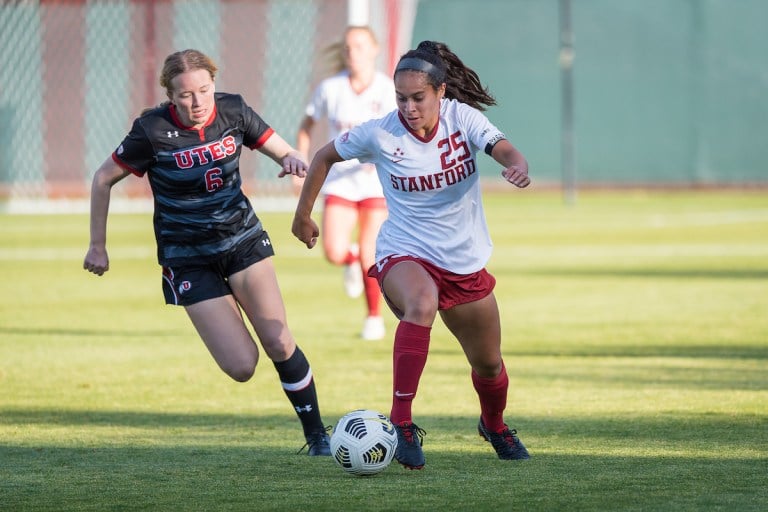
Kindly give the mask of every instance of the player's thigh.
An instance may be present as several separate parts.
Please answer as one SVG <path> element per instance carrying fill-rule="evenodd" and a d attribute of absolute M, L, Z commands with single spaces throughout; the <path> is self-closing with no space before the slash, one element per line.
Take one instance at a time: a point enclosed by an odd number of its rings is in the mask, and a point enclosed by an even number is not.
<path fill-rule="evenodd" d="M 285 307 L 271 258 L 265 258 L 234 274 L 229 277 L 229 285 L 241 307 L 245 312 L 266 352 L 270 359 L 280 361 L 285 359 L 293 353 L 294 340 L 287 326 Z"/>
<path fill-rule="evenodd" d="M 258 360 L 258 349 L 244 323 L 239 309 L 233 295 L 226 295 L 185 306 L 185 309 L 195 328 L 211 354 L 223 371 L 236 380 L 242 381 L 247 380 L 252 375 Z"/>
<path fill-rule="evenodd" d="M 375 257 L 375 245 L 377 236 L 381 226 L 388 216 L 388 212 L 386 208 L 378 207 L 375 208 L 361 207 L 359 211 L 359 232 L 358 237 L 360 249 L 360 258 L 365 268 L 369 267 L 374 263 Z"/>
<path fill-rule="evenodd" d="M 321 238 L 325 255 L 332 263 L 341 264 L 347 255 L 352 234 L 357 225 L 358 219 L 358 213 L 356 205 L 350 202 L 349 204 L 339 202 L 327 201 L 324 206 L 322 224 Z"/>
<path fill-rule="evenodd" d="M 482 299 L 472 302 L 455 306 L 449 309 L 441 311 L 441 317 L 446 326 L 458 340 L 472 367 L 481 377 L 492 377 L 497 375 L 501 367 L 501 333 L 498 307 L 494 294 L 492 293 Z"/>
<path fill-rule="evenodd" d="M 382 282 L 383 290 L 387 302 L 398 317 L 402 320 L 425 326 L 431 326 L 437 314 L 438 302 L 438 289 L 432 277 L 420 264 L 414 261 L 404 261 L 396 264 L 388 271 Z"/>

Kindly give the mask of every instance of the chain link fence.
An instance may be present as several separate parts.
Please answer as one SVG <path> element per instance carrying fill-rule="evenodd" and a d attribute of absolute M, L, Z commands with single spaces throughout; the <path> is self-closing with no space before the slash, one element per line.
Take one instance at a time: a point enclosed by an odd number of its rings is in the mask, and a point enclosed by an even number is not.
<path fill-rule="evenodd" d="M 161 0 L 49 1 L 0 1 L 0 199 L 25 198 L 87 198 L 93 172 L 116 148 L 141 110 L 166 100 L 157 78 L 166 55 L 185 48 L 196 48 L 211 56 L 219 67 L 217 90 L 238 93 L 285 139 L 295 144 L 295 134 L 312 87 L 327 73 L 325 48 L 339 39 L 346 24 L 347 0 L 321 0 L 165 1 Z M 269 196 L 290 194 L 290 181 L 276 179 L 278 170 L 272 161 L 246 149 L 240 165 L 247 194 Z M 128 179 L 115 186 L 114 196 L 127 198 L 151 196 L 146 179 Z"/>

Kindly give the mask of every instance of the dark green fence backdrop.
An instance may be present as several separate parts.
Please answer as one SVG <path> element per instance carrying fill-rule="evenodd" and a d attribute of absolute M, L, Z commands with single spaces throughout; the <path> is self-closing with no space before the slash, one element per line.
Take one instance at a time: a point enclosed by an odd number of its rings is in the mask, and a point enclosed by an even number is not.
<path fill-rule="evenodd" d="M 768 29 L 768 0 L 570 0 L 575 58 L 573 62 L 573 102 L 577 179 L 580 184 L 739 185 L 768 184 Z M 561 182 L 561 78 L 559 60 L 559 0 L 420 0 L 414 28 L 413 45 L 426 38 L 445 41 L 475 70 L 496 96 L 500 105 L 489 110 L 489 116 L 528 157 L 539 182 Z M 483 173 L 497 172 L 491 162 L 482 162 Z"/>

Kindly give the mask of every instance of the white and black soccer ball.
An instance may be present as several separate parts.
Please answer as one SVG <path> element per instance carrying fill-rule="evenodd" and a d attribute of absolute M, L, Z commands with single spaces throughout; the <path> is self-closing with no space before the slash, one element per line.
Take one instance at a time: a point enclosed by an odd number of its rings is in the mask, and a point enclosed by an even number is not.
<path fill-rule="evenodd" d="M 376 411 L 362 409 L 350 412 L 341 418 L 336 425 L 330 439 L 331 454 L 337 465 L 347 472 L 356 475 L 373 475 L 386 469 L 393 459 L 397 443 L 397 434 L 393 425 L 386 416 Z"/>

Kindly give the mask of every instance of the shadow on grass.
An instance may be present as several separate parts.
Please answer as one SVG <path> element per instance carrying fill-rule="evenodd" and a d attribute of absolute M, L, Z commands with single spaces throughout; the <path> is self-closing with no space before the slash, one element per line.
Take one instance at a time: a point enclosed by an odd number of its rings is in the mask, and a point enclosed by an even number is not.
<path fill-rule="evenodd" d="M 0 425 L 33 425 L 84 426 L 88 425 L 97 426 L 107 425 L 124 427 L 167 428 L 219 427 L 223 429 L 230 427 L 240 428 L 247 425 L 257 429 L 260 422 L 267 425 L 287 423 L 291 421 L 295 424 L 296 420 L 287 416 L 266 417 L 259 415 L 211 414 L 189 413 L 191 414 L 157 412 L 123 411 L 67 410 L 6 408 L 0 410 Z"/>
<path fill-rule="evenodd" d="M 538 436 L 563 435 L 580 439 L 596 437 L 600 439 L 631 439 L 632 443 L 654 441 L 660 444 L 673 439 L 709 446 L 714 439 L 718 439 L 718 446 L 712 448 L 717 453 L 729 444 L 734 446 L 747 445 L 767 447 L 768 440 L 768 416 L 746 414 L 738 416 L 722 413 L 685 413 L 660 409 L 655 417 L 632 417 L 625 421 L 615 418 L 595 417 L 565 420 L 545 417 L 515 418 L 517 428 L 524 426 L 525 430 Z M 26 427 L 78 428 L 97 427 L 139 428 L 173 436 L 180 431 L 191 433 L 198 431 L 212 437 L 212 444 L 222 444 L 222 439 L 213 431 L 232 432 L 232 438 L 257 445 L 259 434 L 273 440 L 285 439 L 289 451 L 296 439 L 301 439 L 299 424 L 295 417 L 288 415 L 169 413 L 160 412 L 72 410 L 6 408 L 0 410 L 0 425 L 17 427 L 22 430 Z M 457 435 L 476 434 L 477 417 L 435 416 L 423 416 L 417 420 L 424 429 L 430 426 L 443 436 L 449 436 L 455 431 Z M 23 439 L 23 434 L 16 437 Z"/>
<path fill-rule="evenodd" d="M 564 421 L 550 418 L 523 418 L 517 425 L 534 458 L 528 461 L 500 461 L 474 431 L 476 418 L 432 416 L 421 417 L 420 423 L 428 432 L 424 448 L 428 466 L 422 471 L 407 471 L 395 463 L 378 476 L 360 478 L 346 475 L 328 458 L 310 458 L 295 451 L 296 418 L 288 416 L 249 416 L 100 411 L 72 411 L 1 409 L 2 425 L 17 425 L 21 434 L 0 442 L 0 494 L 7 510 L 458 510 L 759 510 L 768 496 L 763 482 L 768 460 L 764 455 L 734 456 L 735 450 L 765 443 L 765 418 L 735 418 L 724 415 L 693 415 L 642 419 L 623 422 L 594 418 Z M 82 447 L 86 427 L 105 425 L 152 428 L 158 434 L 139 439 L 117 437 L 114 441 L 95 440 Z M 53 427 L 49 442 L 23 442 L 23 430 L 32 425 Z M 60 427 L 71 427 L 78 443 L 61 442 Z"/>

